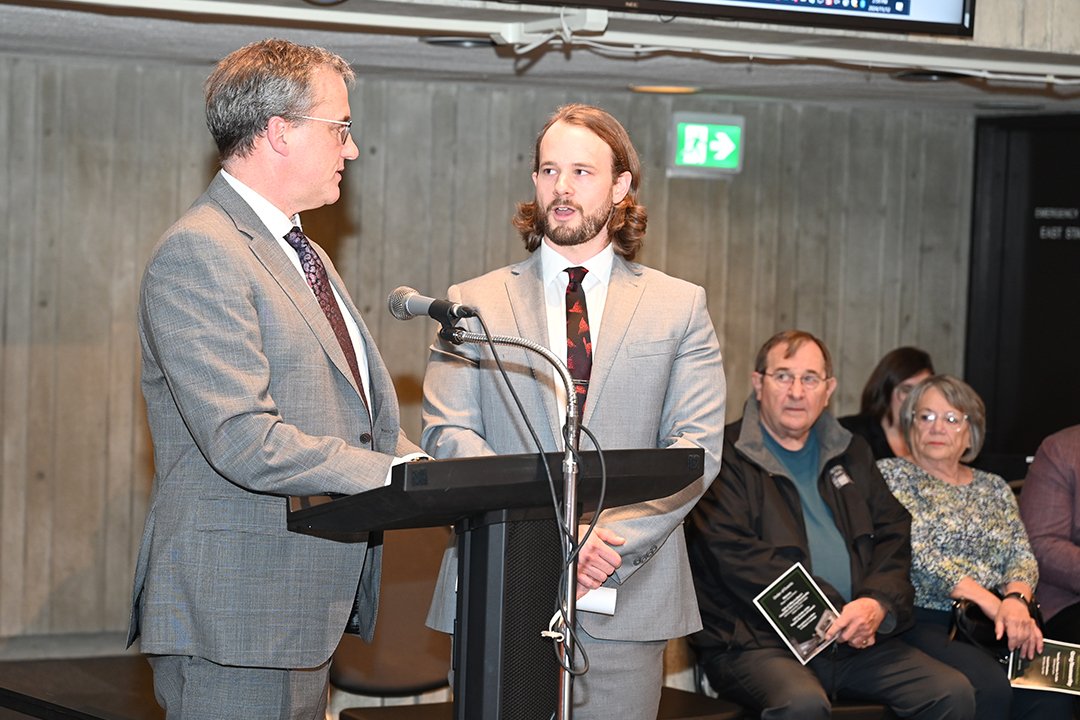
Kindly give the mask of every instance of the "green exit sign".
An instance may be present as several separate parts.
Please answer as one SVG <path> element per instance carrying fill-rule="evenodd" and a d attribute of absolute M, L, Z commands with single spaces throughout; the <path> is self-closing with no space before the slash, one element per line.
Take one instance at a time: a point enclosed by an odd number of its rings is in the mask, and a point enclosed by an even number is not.
<path fill-rule="evenodd" d="M 730 116 L 699 113 L 679 112 L 672 115 L 669 133 L 669 154 L 667 172 L 668 177 L 723 177 L 740 172 L 742 167 L 744 119 L 740 116 Z"/>

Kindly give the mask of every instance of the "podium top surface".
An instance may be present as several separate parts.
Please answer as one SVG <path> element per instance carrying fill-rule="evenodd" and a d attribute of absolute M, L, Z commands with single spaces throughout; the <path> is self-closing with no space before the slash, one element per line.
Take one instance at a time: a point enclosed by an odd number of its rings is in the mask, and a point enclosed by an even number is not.
<path fill-rule="evenodd" d="M 315 496 L 291 498 L 287 522 L 290 531 L 344 540 L 356 538 L 369 531 L 450 525 L 495 510 L 511 509 L 552 508 L 562 500 L 564 453 L 547 453 L 464 458 L 408 463 L 394 467 L 390 485 L 347 497 Z M 673 448 L 605 451 L 602 458 L 607 477 L 604 504 L 605 508 L 631 504 L 674 494 L 701 476 L 705 453 L 700 449 Z M 601 454 L 592 451 L 579 454 L 577 495 L 584 513 L 596 510 L 601 484 Z M 543 469 L 546 462 L 552 482 Z"/>

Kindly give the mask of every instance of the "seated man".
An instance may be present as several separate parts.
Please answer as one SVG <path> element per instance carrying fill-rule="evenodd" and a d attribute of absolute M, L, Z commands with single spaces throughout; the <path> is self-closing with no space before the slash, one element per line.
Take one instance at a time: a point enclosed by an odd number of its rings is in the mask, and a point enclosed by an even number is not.
<path fill-rule="evenodd" d="M 910 515 L 893 497 L 876 468 L 869 446 L 843 429 L 825 408 L 836 386 L 829 351 L 818 338 L 799 330 L 777 333 L 758 351 L 752 381 L 754 392 L 745 404 L 743 418 L 725 428 L 721 473 L 693 510 L 687 528 L 690 558 L 704 629 L 689 637 L 711 685 L 726 696 L 760 710 L 762 718 L 829 718 L 832 698 L 846 697 L 883 703 L 904 718 L 971 718 L 974 714 L 974 690 L 962 674 L 906 645 L 895 636 L 911 625 L 914 592 L 910 580 Z M 753 603 L 752 599 L 796 562 L 801 562 L 840 612 L 825 634 L 836 641 L 803 666 Z"/>
<path fill-rule="evenodd" d="M 1080 534 L 1080 424 L 1051 435 L 1042 442 L 1028 471 L 1019 500 L 1021 513 L 1039 568 L 1039 582 L 1037 593 L 1046 622 L 1044 637 L 1080 644 L 1080 544 L 1076 541 Z"/>

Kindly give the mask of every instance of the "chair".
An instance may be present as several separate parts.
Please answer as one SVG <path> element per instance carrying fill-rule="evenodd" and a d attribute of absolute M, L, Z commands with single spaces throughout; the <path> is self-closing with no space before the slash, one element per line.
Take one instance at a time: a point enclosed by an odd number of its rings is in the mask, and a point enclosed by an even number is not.
<path fill-rule="evenodd" d="M 351 694 L 384 698 L 414 696 L 447 687 L 451 653 L 450 636 L 429 629 L 424 624 L 442 557 L 451 533 L 447 527 L 387 531 L 384 535 L 382 584 L 376 630 L 372 643 L 368 644 L 355 636 L 345 635 L 333 656 L 329 675 L 330 687 Z M 377 711 L 383 708 L 363 708 Z"/>

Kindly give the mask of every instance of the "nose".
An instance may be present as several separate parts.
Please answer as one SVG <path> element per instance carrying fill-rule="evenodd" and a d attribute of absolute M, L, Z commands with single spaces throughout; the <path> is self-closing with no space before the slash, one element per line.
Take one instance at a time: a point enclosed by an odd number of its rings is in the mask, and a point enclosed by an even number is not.
<path fill-rule="evenodd" d="M 568 195 L 572 193 L 572 187 L 570 175 L 566 173 L 559 173 L 555 179 L 554 188 L 555 193 L 560 197 Z"/>
<path fill-rule="evenodd" d="M 359 149 L 353 138 L 351 131 L 347 137 L 342 149 L 342 156 L 348 160 L 355 160 L 359 155 Z"/>
<path fill-rule="evenodd" d="M 797 399 L 803 397 L 805 394 L 805 388 L 800 377 L 795 377 L 790 386 L 788 392 L 791 397 Z"/>

